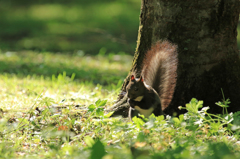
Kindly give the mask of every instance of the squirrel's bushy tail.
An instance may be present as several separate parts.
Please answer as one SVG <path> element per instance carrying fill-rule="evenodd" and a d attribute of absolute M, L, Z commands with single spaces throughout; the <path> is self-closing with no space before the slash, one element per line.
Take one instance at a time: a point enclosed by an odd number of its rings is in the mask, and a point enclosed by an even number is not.
<path fill-rule="evenodd" d="M 166 41 L 159 41 L 154 45 L 151 48 L 145 55 L 145 57 L 143 63 L 142 71 L 142 75 L 146 84 L 150 85 L 153 89 L 154 88 L 159 95 L 161 102 L 162 110 L 164 110 L 170 103 L 172 99 L 175 88 L 177 77 L 177 67 L 178 63 L 177 46 L 165 40 Z"/>

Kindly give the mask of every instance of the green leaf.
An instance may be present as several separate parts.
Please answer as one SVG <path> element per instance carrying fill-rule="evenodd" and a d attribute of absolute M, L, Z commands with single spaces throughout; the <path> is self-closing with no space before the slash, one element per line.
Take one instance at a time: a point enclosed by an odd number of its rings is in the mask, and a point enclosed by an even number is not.
<path fill-rule="evenodd" d="M 90 159 L 102 159 L 102 158 L 106 153 L 105 148 L 101 141 L 99 140 L 97 140 L 94 145 L 93 145 L 91 149 L 92 149 L 92 150 L 91 154 Z"/>
<path fill-rule="evenodd" d="M 201 99 L 199 102 L 198 100 L 197 107 L 198 109 L 203 107 L 203 101 Z"/>
<path fill-rule="evenodd" d="M 164 115 L 163 115 L 156 117 L 157 121 L 163 121 L 164 119 Z"/>
<path fill-rule="evenodd" d="M 197 114 L 198 113 L 198 109 L 203 107 L 203 101 L 199 101 L 195 98 L 191 98 L 193 99 L 187 104 L 186 103 L 186 108 L 190 113 L 194 113 Z"/>
<path fill-rule="evenodd" d="M 94 145 L 94 141 L 90 136 L 86 136 L 84 139 L 84 141 L 88 147 L 92 147 Z"/>
<path fill-rule="evenodd" d="M 180 121 L 177 117 L 173 117 L 172 120 L 175 126 L 179 126 L 181 122 Z"/>
<path fill-rule="evenodd" d="M 97 108 L 96 113 L 96 115 L 101 116 L 105 115 L 104 114 L 104 109 L 102 108 Z"/>
<path fill-rule="evenodd" d="M 99 106 L 105 106 L 105 105 L 107 102 L 107 100 L 102 100 Z"/>
<path fill-rule="evenodd" d="M 115 112 L 110 112 L 106 114 L 105 113 L 104 118 L 108 118 Z"/>
<path fill-rule="evenodd" d="M 138 118 L 136 116 L 132 118 L 132 120 L 136 125 L 138 128 L 142 128 L 140 127 L 143 126 L 145 123 L 142 119 Z"/>
<path fill-rule="evenodd" d="M 93 112 L 96 108 L 96 106 L 92 104 L 88 106 L 88 112 Z"/>
<path fill-rule="evenodd" d="M 220 129 L 222 126 L 223 125 L 219 122 L 211 122 L 210 125 L 211 129 L 209 131 L 212 133 L 217 133 Z"/>
<path fill-rule="evenodd" d="M 104 106 L 107 102 L 107 100 L 100 100 L 100 99 L 95 102 L 95 103 L 97 107 Z"/>
<path fill-rule="evenodd" d="M 98 107 L 101 102 L 101 100 L 99 98 L 95 103 L 96 107 L 97 105 Z"/>
<path fill-rule="evenodd" d="M 182 114 L 178 116 L 180 117 L 179 118 L 180 122 L 183 122 L 184 120 L 184 115 Z"/>
<path fill-rule="evenodd" d="M 76 120 L 75 118 L 74 118 L 70 121 L 73 126 Z"/>
<path fill-rule="evenodd" d="M 229 147 L 225 143 L 221 142 L 219 143 L 212 143 L 209 145 L 209 149 L 213 152 L 211 153 L 215 155 L 213 156 L 216 158 L 222 158 L 226 159 L 224 158 L 228 159 L 226 158 L 236 159 L 235 155 L 234 155 L 233 151 L 231 151 Z"/>
<path fill-rule="evenodd" d="M 144 132 L 139 132 L 138 136 L 137 137 L 137 141 L 142 142 L 144 142 L 146 138 L 146 134 L 145 136 Z"/>

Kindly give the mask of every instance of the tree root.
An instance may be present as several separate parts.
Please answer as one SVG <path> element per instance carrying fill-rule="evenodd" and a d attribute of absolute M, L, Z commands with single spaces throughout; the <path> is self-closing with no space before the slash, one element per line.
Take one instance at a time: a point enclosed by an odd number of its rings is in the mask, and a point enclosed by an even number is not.
<path fill-rule="evenodd" d="M 114 111 L 114 112 L 110 117 L 120 116 L 124 117 L 128 117 L 129 105 L 127 102 L 127 94 L 126 94 L 121 98 L 120 96 L 119 99 L 112 107 L 105 110 L 107 112 L 109 112 Z"/>

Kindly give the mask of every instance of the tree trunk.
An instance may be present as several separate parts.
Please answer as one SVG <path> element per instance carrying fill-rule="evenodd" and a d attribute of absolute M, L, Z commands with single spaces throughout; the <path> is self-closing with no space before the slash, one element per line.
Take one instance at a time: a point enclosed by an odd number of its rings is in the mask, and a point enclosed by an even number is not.
<path fill-rule="evenodd" d="M 239 17 L 240 5 L 240 0 L 187 0 L 183 1 L 175 0 L 142 0 L 139 31 L 137 46 L 133 62 L 133 68 L 141 72 L 141 65 L 144 55 L 151 46 L 157 41 L 162 39 L 166 39 L 178 45 L 178 58 L 179 58 L 177 83 L 172 101 L 168 107 L 163 111 L 167 114 L 180 113 L 178 106 L 185 106 L 193 97 L 204 101 L 204 106 L 210 106 L 209 112 L 216 113 L 221 113 L 223 109 L 215 105 L 215 102 L 221 101 L 224 93 L 225 99 L 229 98 L 231 102 L 229 111 L 240 111 L 240 64 L 237 45 L 237 26 Z M 121 90 L 125 93 L 125 88 L 128 81 L 127 77 Z"/>

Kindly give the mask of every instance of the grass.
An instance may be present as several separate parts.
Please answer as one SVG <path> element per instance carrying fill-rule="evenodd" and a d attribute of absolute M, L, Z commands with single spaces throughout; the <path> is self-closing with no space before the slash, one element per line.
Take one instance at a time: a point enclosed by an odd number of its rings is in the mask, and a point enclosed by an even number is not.
<path fill-rule="evenodd" d="M 1 135 L 0 150 L 0 158 L 12 158 L 21 157 L 26 158 L 29 156 L 48 156 L 45 150 L 51 147 L 50 139 L 48 145 L 38 134 L 40 129 L 46 132 L 51 128 L 57 133 L 54 140 L 58 140 L 59 131 L 55 131 L 56 123 L 61 130 L 62 123 L 65 123 L 67 118 L 76 120 L 78 124 L 85 119 L 82 115 L 86 113 L 87 107 L 99 99 L 108 99 L 107 105 L 111 105 L 117 97 L 122 81 L 128 73 L 127 70 L 130 66 L 131 56 L 125 55 L 113 55 L 103 56 L 104 53 L 102 49 L 97 57 L 85 56 L 81 54 L 71 55 L 55 54 L 47 52 L 42 53 L 29 51 L 17 52 L 2 52 L 0 55 L 1 67 L 0 83 L 1 91 L 0 96 L 1 102 L 0 106 L 1 110 L 0 115 L 0 131 Z M 70 105 L 71 108 L 55 111 L 49 107 L 52 105 Z M 34 129 L 32 127 L 35 119 L 39 121 Z M 36 108 L 44 111 L 40 114 L 36 114 Z M 50 130 L 47 138 L 52 138 L 51 135 L 55 135 Z M 80 105 L 81 109 L 75 108 L 74 105 Z M 60 146 L 53 143 L 53 148 Z M 39 128 L 44 125 L 45 129 Z M 10 145 L 5 148 L 5 144 Z M 63 117 L 61 111 L 65 114 Z M 71 113 L 73 115 L 68 117 Z M 49 151 L 51 153 L 56 154 Z"/>
<path fill-rule="evenodd" d="M 124 54 L 118 55 L 105 55 L 104 49 L 99 51 L 98 56 L 85 56 L 80 53 L 72 55 L 54 54 L 50 52 L 42 52 L 42 53 L 30 51 L 14 52 L 2 52 L 0 55 L 0 65 L 1 70 L 0 79 L 0 98 L 1 102 L 0 107 L 0 158 L 88 158 L 95 159 L 102 158 L 106 159 L 119 158 L 129 159 L 134 158 L 176 158 L 180 159 L 191 158 L 197 159 L 204 158 L 240 158 L 239 125 L 239 113 L 232 114 L 226 111 L 229 100 L 225 100 L 217 103 L 224 111 L 224 115 L 215 115 L 207 113 L 208 107 L 204 107 L 204 102 L 193 99 L 185 106 L 180 109 L 187 109 L 187 113 L 176 117 L 167 116 L 165 120 L 163 116 L 157 117 L 152 116 L 144 122 L 140 119 L 134 118 L 132 123 L 127 119 L 119 118 L 109 118 L 104 109 L 112 105 L 117 97 L 122 81 L 125 77 L 131 64 L 132 57 Z"/>

